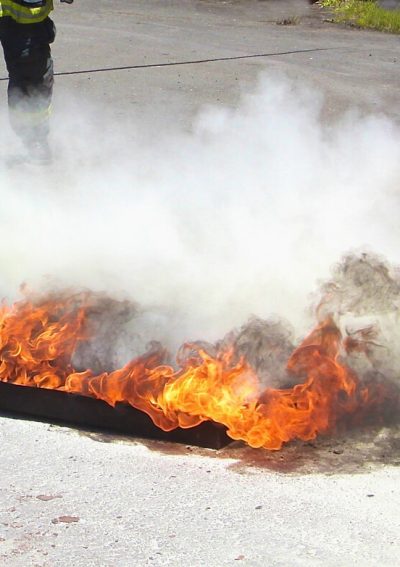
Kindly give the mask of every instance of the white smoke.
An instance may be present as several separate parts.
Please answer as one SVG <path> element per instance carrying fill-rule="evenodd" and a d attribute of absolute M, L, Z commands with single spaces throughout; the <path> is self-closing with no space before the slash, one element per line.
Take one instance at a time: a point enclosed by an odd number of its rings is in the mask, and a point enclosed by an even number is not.
<path fill-rule="evenodd" d="M 158 339 L 169 345 L 196 339 L 216 340 L 253 314 L 260 317 L 278 315 L 289 320 L 300 333 L 306 324 L 305 312 L 318 281 L 329 276 L 331 266 L 348 250 L 374 250 L 395 262 L 399 261 L 400 226 L 397 219 L 400 183 L 400 129 L 386 117 L 347 112 L 334 123 L 324 121 L 322 96 L 282 77 L 263 76 L 256 92 L 244 95 L 236 109 L 221 107 L 206 108 L 194 119 L 192 131 L 150 128 L 151 134 L 144 128 L 145 120 L 116 123 L 108 119 L 104 109 L 86 109 L 80 100 L 56 107 L 51 130 L 56 163 L 49 168 L 7 167 L 2 162 L 0 173 L 0 291 L 9 301 L 18 296 L 18 286 L 24 281 L 33 289 L 56 286 L 84 287 L 137 301 L 146 312 L 142 319 L 146 339 Z M 15 145 L 7 128 L 5 112 L 2 117 L 3 147 Z"/>

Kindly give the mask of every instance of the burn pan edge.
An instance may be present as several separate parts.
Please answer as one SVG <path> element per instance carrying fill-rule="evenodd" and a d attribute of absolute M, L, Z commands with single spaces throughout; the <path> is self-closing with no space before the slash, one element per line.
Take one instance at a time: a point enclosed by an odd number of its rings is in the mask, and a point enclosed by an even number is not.
<path fill-rule="evenodd" d="M 165 432 L 156 426 L 147 414 L 127 404 L 118 404 L 114 408 L 102 400 L 55 390 L 18 385 L 4 382 L 0 382 L 0 411 L 9 416 L 29 418 L 49 423 L 57 423 L 118 433 L 134 437 L 173 442 L 213 449 L 221 449 L 234 441 L 226 435 L 226 428 L 209 421 L 204 422 L 195 427 L 187 429 L 178 428 L 169 432 Z"/>

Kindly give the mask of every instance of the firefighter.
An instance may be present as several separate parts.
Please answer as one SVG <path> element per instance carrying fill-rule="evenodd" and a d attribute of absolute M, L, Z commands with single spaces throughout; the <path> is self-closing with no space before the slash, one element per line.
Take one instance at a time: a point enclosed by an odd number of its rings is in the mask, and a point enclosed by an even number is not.
<path fill-rule="evenodd" d="M 51 162 L 51 151 L 48 143 L 49 123 L 49 117 L 53 86 L 53 64 L 50 45 L 55 40 L 55 26 L 49 15 L 53 8 L 53 0 L 0 0 L 0 38 L 9 77 L 8 90 L 8 104 L 11 124 L 15 132 L 20 138 L 25 148 L 29 161 L 45 164 Z M 60 0 L 70 4 L 74 0 Z"/>

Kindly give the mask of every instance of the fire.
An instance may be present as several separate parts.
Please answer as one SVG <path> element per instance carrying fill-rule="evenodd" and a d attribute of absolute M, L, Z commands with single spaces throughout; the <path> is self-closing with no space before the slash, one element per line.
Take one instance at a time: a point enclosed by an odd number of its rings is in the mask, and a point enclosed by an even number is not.
<path fill-rule="evenodd" d="M 51 297 L 20 301 L 10 307 L 3 304 L 0 314 L 0 380 L 25 386 L 55 389 L 101 399 L 111 405 L 126 403 L 148 414 L 157 426 L 166 431 L 179 427 L 186 428 L 193 427 L 208 419 L 224 425 L 230 438 L 246 441 L 250 446 L 276 450 L 292 439 L 310 440 L 321 434 L 334 430 L 339 421 L 359 419 L 372 407 L 381 402 L 383 394 L 381 388 L 362 385 L 356 374 L 341 361 L 341 353 L 346 349 L 362 350 L 355 339 L 346 342 L 332 319 L 328 318 L 316 327 L 290 357 L 286 368 L 302 383 L 286 389 L 262 389 L 259 378 L 244 357 L 237 357 L 233 347 L 224 347 L 214 356 L 196 344 L 186 345 L 187 359 L 178 361 L 177 368 L 164 364 L 165 353 L 160 349 L 132 360 L 121 369 L 96 375 L 90 369 L 79 373 L 72 363 L 73 354 L 79 342 L 88 339 L 85 323 L 90 299 L 90 294 L 77 294 L 62 299 Z"/>

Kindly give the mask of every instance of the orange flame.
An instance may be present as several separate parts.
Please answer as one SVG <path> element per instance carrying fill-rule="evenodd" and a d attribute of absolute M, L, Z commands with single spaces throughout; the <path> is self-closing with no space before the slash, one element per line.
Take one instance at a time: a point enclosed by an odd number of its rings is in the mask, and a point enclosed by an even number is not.
<path fill-rule="evenodd" d="M 71 360 L 78 342 L 87 339 L 84 327 L 88 296 L 80 294 L 64 299 L 46 298 L 34 303 L 26 300 L 16 303 L 10 307 L 3 305 L 0 314 L 0 380 L 26 386 L 56 389 L 101 399 L 113 406 L 120 402 L 127 403 L 149 415 L 157 426 L 166 431 L 179 427 L 190 428 L 208 419 L 226 426 L 228 435 L 235 440 L 243 440 L 253 447 L 262 447 L 272 450 L 280 449 L 282 444 L 294 439 L 309 440 L 334 429 L 337 422 L 347 416 L 360 416 L 370 406 L 377 403 L 380 393 L 361 385 L 355 373 L 339 361 L 343 337 L 330 317 L 317 327 L 291 355 L 286 368 L 304 382 L 287 389 L 262 389 L 257 375 L 244 358 L 237 359 L 232 348 L 226 349 L 214 356 L 196 345 L 188 345 L 193 355 L 176 369 L 171 366 L 162 364 L 165 354 L 161 351 L 148 353 L 131 361 L 121 369 L 96 375 L 90 369 L 80 373 L 73 368 Z"/>

